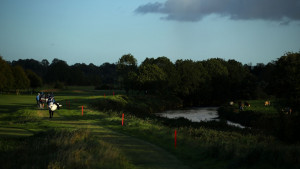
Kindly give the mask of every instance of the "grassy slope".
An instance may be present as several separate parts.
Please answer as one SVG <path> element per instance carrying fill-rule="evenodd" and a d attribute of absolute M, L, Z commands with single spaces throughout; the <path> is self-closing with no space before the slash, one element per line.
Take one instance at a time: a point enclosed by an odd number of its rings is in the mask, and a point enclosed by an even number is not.
<path fill-rule="evenodd" d="M 184 127 L 168 127 L 164 125 L 159 121 L 149 118 L 140 119 L 125 112 L 125 125 L 121 126 L 122 111 L 117 113 L 106 108 L 105 113 L 93 110 L 89 106 L 91 102 L 107 100 L 111 103 L 109 100 L 119 101 L 124 102 L 123 97 L 97 96 L 97 94 L 102 95 L 103 91 L 100 93 L 90 93 L 70 90 L 57 95 L 56 100 L 64 105 L 64 109 L 57 111 L 54 115 L 54 119 L 49 120 L 47 110 L 37 110 L 34 106 L 34 96 L 0 96 L 0 104 L 5 105 L 2 109 L 7 111 L 0 114 L 0 126 L 4 131 L 8 132 L 12 129 L 20 130 L 29 133 L 36 134 L 32 138 L 39 137 L 36 133 L 53 129 L 61 131 L 68 130 L 86 129 L 92 137 L 92 142 L 96 140 L 105 143 L 99 147 L 104 147 L 103 151 L 111 154 L 110 146 L 119 152 L 108 159 L 103 161 L 112 161 L 120 165 L 108 167 L 111 168 L 187 168 L 182 162 L 192 168 L 298 168 L 300 147 L 296 145 L 285 145 L 277 141 L 270 137 L 243 132 L 211 129 L 203 127 L 198 128 Z M 82 148 L 87 151 L 76 150 L 74 151 L 63 148 L 62 155 L 52 159 L 48 162 L 48 166 L 50 165 L 67 166 L 74 161 L 75 157 L 87 154 L 93 154 L 93 152 L 89 152 L 89 146 L 87 145 Z M 20 149 L 18 148 L 19 138 L 15 138 L 5 137 L 11 141 L 1 139 L 0 148 L 2 157 L 10 150 L 12 154 Z M 78 155 L 72 158 L 64 164 L 59 164 L 65 159 L 64 155 L 70 151 Z M 176 128 L 178 132 L 178 140 L 176 150 L 174 147 L 174 131 Z M 143 102 L 136 102 L 136 106 L 142 108 L 145 106 Z M 82 163 L 91 168 L 97 164 Z M 81 116 L 81 106 L 84 105 L 84 116 Z M 76 139 L 83 140 L 83 144 L 89 140 L 81 139 L 84 135 Z M 128 99 L 131 107 L 134 100 Z M 85 158 L 79 158 L 79 161 L 86 161 Z M 63 140 L 72 140 L 73 138 L 63 138 Z M 101 158 L 92 155 L 90 157 Z M 125 160 L 125 164 L 120 163 Z M 27 97 L 27 101 L 23 100 Z M 68 105 L 70 100 L 70 108 Z M 114 106 L 116 102 L 112 102 Z"/>
<path fill-rule="evenodd" d="M 118 97 L 111 99 L 115 101 L 108 101 L 99 108 L 107 111 L 111 116 L 106 121 L 111 125 L 107 126 L 114 130 L 143 139 L 160 146 L 174 154 L 185 163 L 194 168 L 299 168 L 300 156 L 295 154 L 300 154 L 300 149 L 299 145 L 287 145 L 282 143 L 273 137 L 250 131 L 251 130 L 232 129 L 232 127 L 224 126 L 221 121 L 219 124 L 197 124 L 189 123 L 183 120 L 164 120 L 147 116 L 139 116 L 143 118 L 137 118 L 129 113 L 125 112 L 126 121 L 125 124 L 126 127 L 120 127 L 120 119 L 122 111 L 118 114 L 114 113 L 113 111 L 119 111 L 111 105 L 121 105 L 125 108 L 130 108 L 131 102 L 124 101 L 124 97 Z M 174 132 L 175 128 L 178 132 L 178 147 L 174 150 Z M 141 105 L 137 105 L 137 107 L 144 106 L 147 104 L 152 105 L 147 100 Z M 189 127 L 189 125 L 193 125 L 195 127 Z M 138 100 L 135 104 L 139 104 Z M 166 124 L 172 127 L 167 127 Z M 111 111 L 108 109 L 114 109 Z"/>
<path fill-rule="evenodd" d="M 175 156 L 160 148 L 152 144 L 133 137 L 118 133 L 106 128 L 109 124 L 105 122 L 106 115 L 100 112 L 90 110 L 88 106 L 93 99 L 102 97 L 87 95 L 78 91 L 70 96 L 71 90 L 64 93 L 60 93 L 56 98 L 57 102 L 63 103 L 64 108 L 54 113 L 54 118 L 49 120 L 47 110 L 40 110 L 35 107 L 35 103 L 34 96 L 26 96 L 0 95 L 1 112 L 0 117 L 0 148 L 1 160 L 6 161 L 6 168 L 19 168 L 21 167 L 30 168 L 30 166 L 55 168 L 64 167 L 71 168 L 78 165 L 87 168 L 95 168 L 96 165 L 100 168 L 186 168 Z M 10 158 L 20 151 L 33 155 L 29 160 L 22 158 L 18 160 Z M 91 151 L 91 147 L 85 142 L 96 142 L 101 142 L 97 143 L 98 151 L 102 151 L 103 157 L 99 155 L 95 156 L 95 152 Z M 53 152 L 49 150 L 39 153 L 38 148 L 34 145 L 37 144 L 44 149 L 48 149 L 54 146 L 58 150 Z M 41 158 L 33 154 L 41 154 L 45 154 L 49 153 L 54 155 L 42 155 L 42 160 L 48 163 L 35 164 L 35 160 Z M 49 145 L 43 143 L 43 138 L 52 137 L 54 134 L 57 138 L 48 140 L 54 143 Z M 75 132 L 76 134 L 77 129 L 86 129 L 86 132 L 79 131 L 75 136 L 69 133 Z M 61 146 L 61 142 L 69 142 L 69 140 L 76 140 L 72 143 L 67 143 L 67 145 Z M 81 106 L 84 105 L 84 116 L 81 116 Z M 25 142 L 26 147 L 20 146 L 15 146 Z M 87 135 L 93 139 L 86 139 L 85 133 L 90 133 Z M 18 136 L 29 136 L 34 135 L 26 139 Z M 41 140 L 34 143 L 36 144 L 30 144 L 34 140 Z M 61 136 L 63 132 L 68 136 Z M 92 161 L 100 161 L 98 164 Z M 70 149 L 65 147 L 76 147 Z M 15 166 L 16 162 L 20 166 Z"/>

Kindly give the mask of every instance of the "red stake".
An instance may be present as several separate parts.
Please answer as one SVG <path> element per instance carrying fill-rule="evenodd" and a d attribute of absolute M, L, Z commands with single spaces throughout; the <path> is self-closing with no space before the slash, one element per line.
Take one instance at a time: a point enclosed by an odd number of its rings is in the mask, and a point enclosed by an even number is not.
<path fill-rule="evenodd" d="M 83 115 L 83 105 L 82 107 L 82 117 Z"/>
<path fill-rule="evenodd" d="M 113 96 L 115 96 L 115 92 L 113 90 Z"/>
<path fill-rule="evenodd" d="M 122 115 L 122 125 L 123 127 L 124 119 L 124 112 Z"/>
<path fill-rule="evenodd" d="M 176 141 L 177 132 L 175 128 L 175 147 L 176 149 L 177 139 Z"/>
<path fill-rule="evenodd" d="M 106 96 L 104 92 L 104 94 L 104 99 Z"/>

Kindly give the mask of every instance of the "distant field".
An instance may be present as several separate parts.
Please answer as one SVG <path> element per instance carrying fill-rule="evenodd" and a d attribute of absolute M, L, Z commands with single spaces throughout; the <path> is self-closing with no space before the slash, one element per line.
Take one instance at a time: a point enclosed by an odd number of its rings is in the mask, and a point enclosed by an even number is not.
<path fill-rule="evenodd" d="M 271 103 L 270 106 L 265 106 L 264 104 L 266 100 L 248 100 L 250 101 L 246 101 L 250 104 L 250 107 L 245 106 L 244 109 L 245 110 L 254 111 L 263 113 L 268 114 L 278 114 L 278 107 L 280 107 L 279 102 L 275 100 L 271 100 L 270 103 Z M 234 105 L 237 109 L 238 108 L 238 104 L 237 103 Z"/>

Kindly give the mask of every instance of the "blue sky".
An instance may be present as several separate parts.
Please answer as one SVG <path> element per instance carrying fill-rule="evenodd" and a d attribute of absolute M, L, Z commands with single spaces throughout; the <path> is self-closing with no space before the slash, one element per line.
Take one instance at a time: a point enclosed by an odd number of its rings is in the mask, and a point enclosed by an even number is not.
<path fill-rule="evenodd" d="M 288 52 L 300 52 L 300 0 L 178 0 L 58 0 L 0 0 L 0 54 L 5 60 L 32 59 L 40 60 L 47 59 L 50 63 L 55 57 L 64 60 L 70 65 L 77 63 L 82 63 L 100 65 L 105 62 L 114 63 L 124 54 L 131 53 L 140 63 L 146 58 L 165 56 L 169 58 L 174 62 L 179 59 L 190 59 L 197 61 L 213 58 L 234 59 L 245 64 L 267 63 L 278 58 Z"/>

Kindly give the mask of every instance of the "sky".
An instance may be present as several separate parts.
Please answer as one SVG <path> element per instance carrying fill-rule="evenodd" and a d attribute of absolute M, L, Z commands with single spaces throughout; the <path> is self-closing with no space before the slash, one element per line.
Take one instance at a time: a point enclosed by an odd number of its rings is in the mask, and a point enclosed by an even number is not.
<path fill-rule="evenodd" d="M 137 60 L 139 65 L 146 58 L 156 58 L 162 56 L 166 56 L 173 62 L 179 59 L 190 59 L 196 61 L 200 61 L 212 58 L 232 59 L 247 64 L 268 63 L 276 60 L 287 52 L 300 52 L 300 0 L 0 0 L 0 54 L 4 60 L 11 61 L 21 59 L 34 59 L 40 61 L 45 58 L 51 63 L 54 58 L 64 60 L 70 65 L 77 63 L 82 63 L 100 65 L 106 62 L 115 63 L 125 54 L 132 54 Z"/>

